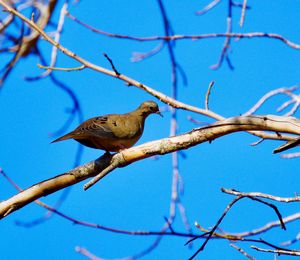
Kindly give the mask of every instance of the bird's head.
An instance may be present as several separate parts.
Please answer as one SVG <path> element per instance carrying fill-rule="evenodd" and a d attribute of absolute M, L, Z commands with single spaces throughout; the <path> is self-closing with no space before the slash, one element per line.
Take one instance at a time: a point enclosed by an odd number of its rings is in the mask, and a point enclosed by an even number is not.
<path fill-rule="evenodd" d="M 141 111 L 143 115 L 147 116 L 154 113 L 154 114 L 158 114 L 158 115 L 162 116 L 161 111 L 160 113 L 159 108 L 157 104 L 153 101 L 146 101 L 144 102 L 140 105 L 138 109 Z"/>

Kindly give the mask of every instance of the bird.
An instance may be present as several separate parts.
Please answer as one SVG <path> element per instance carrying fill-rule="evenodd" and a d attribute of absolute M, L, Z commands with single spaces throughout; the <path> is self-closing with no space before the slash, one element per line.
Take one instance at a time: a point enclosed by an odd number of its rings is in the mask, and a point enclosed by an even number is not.
<path fill-rule="evenodd" d="M 145 101 L 136 109 L 131 112 L 124 114 L 111 114 L 90 118 L 82 123 L 74 130 L 52 141 L 51 143 L 57 142 L 70 139 L 73 139 L 85 146 L 92 148 L 99 149 L 109 152 L 118 152 L 131 147 L 139 140 L 143 133 L 146 118 L 151 114 L 155 114 L 162 115 L 157 104 L 153 101 Z"/>

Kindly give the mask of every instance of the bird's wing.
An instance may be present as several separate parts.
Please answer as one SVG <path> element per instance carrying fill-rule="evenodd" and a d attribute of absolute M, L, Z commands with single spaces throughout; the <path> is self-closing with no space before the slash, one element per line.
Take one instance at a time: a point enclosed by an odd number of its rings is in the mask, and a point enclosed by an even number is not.
<path fill-rule="evenodd" d="M 76 132 L 80 135 L 89 135 L 101 137 L 106 138 L 116 138 L 116 137 L 111 126 L 111 121 L 110 116 L 112 115 L 109 115 L 105 116 L 100 116 L 92 118 L 84 122 L 80 125 L 78 127 L 74 132 Z"/>

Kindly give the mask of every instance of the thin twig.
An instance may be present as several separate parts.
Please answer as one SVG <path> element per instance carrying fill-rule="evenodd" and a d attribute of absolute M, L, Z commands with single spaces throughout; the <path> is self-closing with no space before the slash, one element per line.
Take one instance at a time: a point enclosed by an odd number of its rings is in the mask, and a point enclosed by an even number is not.
<path fill-rule="evenodd" d="M 240 39 L 245 38 L 270 38 L 279 40 L 286 44 L 290 47 L 296 49 L 300 49 L 300 44 L 297 44 L 287 39 L 283 36 L 275 33 L 255 32 L 241 33 L 212 33 L 197 35 L 198 34 L 192 35 L 178 35 L 160 36 L 138 37 L 131 36 L 112 33 L 107 32 L 97 29 L 96 29 L 86 24 L 84 26 L 97 33 L 111 37 L 139 41 L 158 41 L 160 40 L 171 41 L 188 39 L 191 40 L 197 40 L 213 38 L 229 38 L 227 37 Z M 76 18 L 76 20 L 74 20 L 82 25 L 85 23 L 81 22 Z M 66 14 L 70 17 L 69 13 Z"/>
<path fill-rule="evenodd" d="M 264 141 L 264 138 L 260 138 L 259 140 L 254 142 L 249 145 L 254 146 L 258 145 Z"/>
<path fill-rule="evenodd" d="M 87 67 L 84 65 L 82 65 L 78 67 L 68 68 L 58 67 L 44 66 L 40 64 L 37 64 L 38 67 L 42 69 L 46 69 L 47 71 L 51 70 L 64 71 L 68 72 L 75 71 L 79 71 L 84 69 Z"/>
<path fill-rule="evenodd" d="M 135 52 L 132 54 L 131 61 L 134 62 L 138 62 L 150 57 L 154 56 L 156 54 L 161 51 L 165 44 L 165 43 L 163 40 L 162 42 L 158 44 L 155 48 L 151 50 L 146 53 Z"/>
<path fill-rule="evenodd" d="M 251 246 L 251 248 L 261 252 L 265 252 L 274 253 L 281 255 L 300 256 L 300 251 L 296 250 L 280 249 L 265 249 L 254 246 Z"/>
<path fill-rule="evenodd" d="M 227 232 L 217 233 L 216 232 L 213 234 L 213 238 L 221 238 L 226 239 L 232 241 L 246 241 L 247 237 L 257 236 L 258 235 L 266 232 L 273 228 L 281 226 L 281 222 L 279 220 L 275 220 L 277 221 L 270 222 L 259 228 L 253 229 L 253 230 L 236 233 Z M 300 219 L 300 213 L 296 213 L 291 215 L 290 215 L 283 218 L 282 221 L 286 224 Z M 210 232 L 209 230 L 204 228 L 197 222 L 195 222 L 195 227 L 197 228 L 204 233 L 207 234 Z M 193 237 L 193 240 L 198 239 L 197 237 Z"/>
<path fill-rule="evenodd" d="M 238 196 L 232 200 L 226 207 L 220 218 L 219 218 L 217 222 L 211 230 L 212 231 L 209 231 L 208 235 L 205 240 L 201 246 L 189 259 L 190 260 L 194 259 L 199 253 L 203 250 L 210 239 L 214 234 L 216 230 L 233 205 L 241 199 L 244 197 Z"/>
<path fill-rule="evenodd" d="M 85 248 L 77 246 L 76 245 L 75 250 L 76 252 L 81 254 L 85 256 L 91 260 L 105 260 L 102 258 L 100 258 L 93 254 Z"/>
<path fill-rule="evenodd" d="M 111 164 L 94 177 L 94 178 L 84 185 L 84 190 L 87 190 L 95 184 L 109 173 L 118 167 L 125 163 L 122 161 L 116 160 L 112 160 Z"/>
<path fill-rule="evenodd" d="M 255 259 L 254 257 L 250 255 L 241 248 L 236 245 L 231 243 L 230 246 L 232 247 L 242 254 L 246 257 L 251 260 L 255 260 Z"/>
<path fill-rule="evenodd" d="M 213 88 L 214 82 L 215 81 L 211 81 L 208 87 L 208 89 L 206 93 L 205 100 L 205 109 L 208 110 L 209 110 L 209 99 L 211 91 L 212 86 Z"/>
<path fill-rule="evenodd" d="M 114 65 L 114 64 L 111 58 L 105 53 L 103 53 L 104 57 L 108 60 L 112 68 L 116 75 L 116 76 L 120 76 L 122 74 L 119 73 Z"/>
<path fill-rule="evenodd" d="M 167 217 L 164 217 L 164 219 L 168 225 L 168 227 L 173 234 L 174 232 L 174 231 L 172 227 L 172 223 L 170 221 Z"/>
<path fill-rule="evenodd" d="M 247 0 L 244 0 L 243 3 L 241 14 L 240 21 L 240 27 L 244 27 L 243 26 L 245 18 L 245 14 L 247 5 Z"/>
<path fill-rule="evenodd" d="M 206 6 L 201 10 L 196 12 L 196 15 L 202 15 L 206 13 L 216 6 L 219 2 L 220 3 L 221 0 L 214 0 Z"/>
<path fill-rule="evenodd" d="M 189 259 L 191 260 L 193 259 L 203 250 L 210 239 L 214 234 L 216 230 L 219 226 L 233 205 L 241 199 L 246 198 L 257 201 L 272 208 L 275 212 L 280 222 L 282 229 L 286 230 L 285 224 L 279 211 L 277 207 L 274 205 L 257 198 L 249 196 L 246 194 L 239 194 L 228 204 L 220 218 L 219 218 L 217 222 L 211 230 L 206 238 L 206 239 L 201 246 Z"/>
<path fill-rule="evenodd" d="M 294 91 L 299 87 L 295 86 L 291 86 L 293 87 L 285 88 L 280 88 L 272 90 L 268 92 L 259 99 L 259 100 L 253 107 L 243 114 L 244 115 L 251 115 L 255 113 L 267 100 L 274 96 L 281 94 L 287 95 L 287 93 L 290 93 Z"/>
<path fill-rule="evenodd" d="M 59 43 L 60 39 L 61 32 L 62 32 L 65 19 L 66 12 L 68 7 L 68 2 L 66 1 L 63 5 L 60 12 L 60 15 L 57 27 L 55 34 L 54 40 Z M 43 73 L 39 76 L 31 79 L 40 79 L 45 77 L 49 75 L 53 70 L 58 70 L 52 68 L 55 66 L 57 58 L 57 47 L 53 46 L 52 45 L 51 58 L 50 65 L 48 69 Z"/>
<path fill-rule="evenodd" d="M 298 233 L 295 238 L 281 243 L 282 246 L 289 246 L 299 241 L 300 239 L 300 233 Z"/>
<path fill-rule="evenodd" d="M 288 203 L 293 202 L 299 202 L 300 200 L 300 196 L 290 197 L 284 198 L 286 197 L 281 197 L 263 193 L 257 192 L 251 192 L 245 193 L 247 192 L 242 192 L 232 189 L 227 189 L 223 188 L 220 190 L 224 193 L 225 193 L 237 196 L 238 196 L 257 197 L 262 198 Z"/>
<path fill-rule="evenodd" d="M 296 153 L 281 154 L 280 157 L 287 159 L 292 159 L 300 157 L 300 152 L 294 152 Z"/>
<path fill-rule="evenodd" d="M 289 100 L 285 102 L 279 107 L 278 107 L 276 111 L 279 112 L 280 112 L 290 105 L 291 104 L 295 102 L 296 101 L 292 99 L 290 100 Z"/>
<path fill-rule="evenodd" d="M 226 37 L 225 41 L 224 42 L 220 57 L 218 62 L 210 67 L 211 69 L 215 70 L 220 68 L 224 60 L 225 58 L 226 60 L 228 65 L 231 70 L 235 69 L 234 68 L 232 65 L 228 55 L 228 53 L 230 46 L 231 41 L 231 37 Z M 227 28 L 226 33 L 228 34 L 232 33 L 232 9 L 233 5 L 232 0 L 228 0 L 228 7 L 227 24 Z"/>

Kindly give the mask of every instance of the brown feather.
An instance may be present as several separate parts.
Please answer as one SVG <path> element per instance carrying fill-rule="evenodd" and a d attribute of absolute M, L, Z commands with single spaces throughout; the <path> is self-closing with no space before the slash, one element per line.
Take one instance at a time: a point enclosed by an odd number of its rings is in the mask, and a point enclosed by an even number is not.
<path fill-rule="evenodd" d="M 139 139 L 143 133 L 145 120 L 150 114 L 155 113 L 160 114 L 157 103 L 150 101 L 146 101 L 139 106 L 136 110 L 125 114 L 110 114 L 108 115 L 95 117 L 87 120 L 81 124 L 73 131 L 52 141 L 52 143 L 69 139 L 73 139 L 86 146 L 107 151 L 118 151 L 133 146 Z"/>

